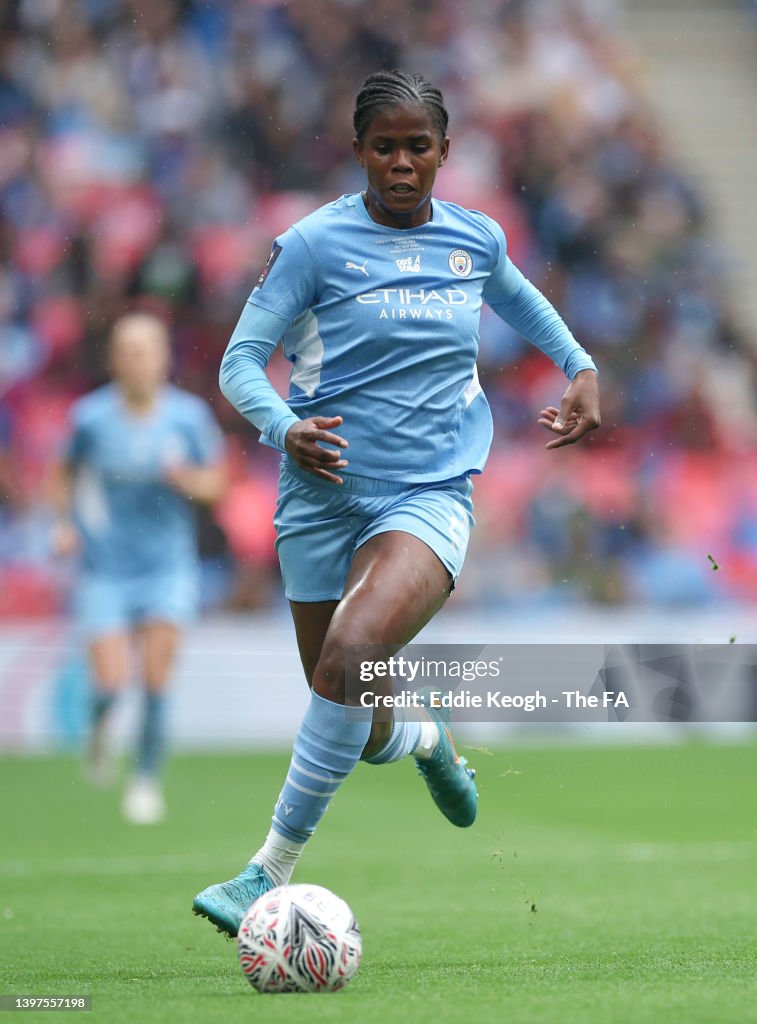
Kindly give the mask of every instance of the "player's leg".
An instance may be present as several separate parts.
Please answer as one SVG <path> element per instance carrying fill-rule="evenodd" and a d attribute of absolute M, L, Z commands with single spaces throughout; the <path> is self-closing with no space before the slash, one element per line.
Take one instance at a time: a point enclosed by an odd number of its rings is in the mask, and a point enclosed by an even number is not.
<path fill-rule="evenodd" d="M 397 530 L 376 535 L 358 550 L 351 570 L 345 597 L 334 614 L 313 680 L 314 692 L 323 698 L 341 703 L 346 699 L 347 669 L 350 647 L 369 643 L 392 653 L 410 641 L 439 609 L 449 595 L 452 580 L 450 572 L 426 542 L 413 535 Z M 388 717 L 374 724 L 362 758 L 374 764 L 390 763 L 412 753 L 438 807 L 452 823 L 460 827 L 470 826 L 476 818 L 477 795 L 472 772 L 456 754 L 445 720 L 430 708 L 422 718 Z M 352 678 L 350 701 L 357 700 L 358 679 Z M 403 571 L 412 577 L 397 586 Z M 375 681 L 367 685 L 375 689 Z"/>
<path fill-rule="evenodd" d="M 319 654 L 311 675 L 311 702 L 296 738 L 290 768 L 274 812 L 272 828 L 263 846 L 253 857 L 278 884 L 288 881 L 297 858 L 337 789 L 361 757 L 384 748 L 393 735 L 391 716 L 374 715 L 370 709 L 345 709 L 345 670 L 350 644 L 402 645 L 410 640 L 441 607 L 449 594 L 451 579 L 445 567 L 425 543 L 405 533 L 389 532 L 376 536 L 358 549 L 353 559 L 342 600 L 338 603 L 322 636 Z M 299 605 L 294 611 L 301 651 L 312 637 L 309 663 L 315 656 L 315 644 L 326 617 L 322 608 Z M 405 754 L 418 744 L 421 722 L 406 723 L 415 737 Z"/>
<path fill-rule="evenodd" d="M 126 817 L 134 823 L 149 824 L 160 821 L 166 810 L 159 776 L 165 756 L 165 719 L 166 691 L 184 627 L 195 618 L 198 605 L 199 583 L 196 567 L 191 563 L 176 565 L 167 570 L 134 579 L 129 592 L 129 608 L 139 649 L 142 686 L 142 713 L 136 747 L 135 772 L 124 797 L 123 810 Z"/>
<path fill-rule="evenodd" d="M 407 754 L 419 752 L 431 754 L 438 740 L 438 729 L 433 723 L 417 720 L 392 723 L 391 716 L 377 716 L 374 712 L 370 735 L 361 755 L 364 760 L 372 753 L 382 755 L 370 763 L 387 763 Z M 308 685 L 312 687 L 313 676 L 321 656 L 330 624 L 339 602 L 299 602 L 291 601 L 290 605 L 295 628 L 299 652 Z M 305 843 L 283 839 L 274 824 L 263 845 L 254 856 L 252 862 L 268 868 L 270 876 L 280 884 L 288 880 Z"/>
<path fill-rule="evenodd" d="M 130 647 L 128 613 L 125 605 L 123 592 L 118 579 L 85 572 L 78 581 L 74 598 L 74 609 L 78 632 L 86 646 L 89 673 L 91 685 L 90 706 L 90 729 L 86 752 L 85 771 L 90 781 L 97 785 L 106 785 L 114 780 L 115 770 L 108 740 L 109 723 L 120 692 L 128 680 L 130 672 Z"/>
<path fill-rule="evenodd" d="M 139 737 L 136 762 L 137 772 L 156 777 L 164 765 L 166 743 L 164 713 L 167 686 L 173 669 L 181 638 L 180 628 L 172 622 L 150 621 L 139 628 L 145 701 L 144 706 L 143 727 Z"/>
<path fill-rule="evenodd" d="M 290 606 L 294 623 L 300 657 L 308 684 L 311 688 L 316 667 L 321 657 L 326 636 L 335 611 L 338 606 L 339 601 L 321 602 L 299 602 L 291 601 Z M 386 743 L 391 733 L 391 722 L 384 716 L 375 714 L 369 739 L 363 752 L 364 759 L 382 748 Z"/>
<path fill-rule="evenodd" d="M 425 543 L 412 535 L 388 532 L 377 535 L 362 546 L 355 555 L 348 576 L 345 592 L 331 619 L 314 673 L 311 700 L 297 735 L 286 781 L 274 809 L 272 828 L 264 844 L 237 879 L 207 888 L 194 899 L 194 910 L 214 922 L 222 930 L 235 935 L 248 905 L 273 885 L 287 882 L 299 855 L 336 792 L 361 757 L 371 734 L 373 714 L 370 708 L 345 707 L 345 660 L 351 643 L 402 644 L 408 642 L 445 602 L 452 581 L 445 567 Z"/>
<path fill-rule="evenodd" d="M 466 768 L 464 759 L 457 757 L 447 728 L 448 714 L 428 707 L 425 715 L 407 714 L 401 711 L 395 715 L 389 736 L 382 736 L 375 726 L 363 759 L 372 764 L 391 763 L 412 753 L 439 809 L 457 826 L 470 825 L 476 816 L 477 796 L 472 780 L 474 773 Z M 362 543 L 386 531 L 413 536 L 427 545 L 447 571 L 452 585 L 461 571 L 471 529 L 474 524 L 471 499 L 472 483 L 468 477 L 413 488 L 392 503 L 369 524 L 357 540 Z M 429 695 L 419 690 L 419 696 L 426 701 Z"/>
<path fill-rule="evenodd" d="M 365 501 L 346 489 L 333 489 L 283 469 L 276 520 L 279 552 L 286 593 L 295 614 L 303 662 L 314 683 L 320 678 L 297 737 L 290 771 L 275 810 L 273 826 L 264 845 L 245 870 L 232 881 L 209 886 L 194 899 L 193 911 L 210 919 L 222 930 L 234 936 L 249 904 L 274 884 L 287 881 L 300 851 L 339 786 L 366 749 L 385 747 L 388 727 L 370 743 L 373 716 L 370 708 L 344 710 L 344 653 L 350 643 L 407 643 L 443 604 L 461 564 L 468 533 L 460 524 L 470 522 L 470 485 L 464 481 L 403 512 L 402 526 L 395 528 L 393 521 L 403 510 L 403 493 L 390 486 L 363 490 Z M 407 497 L 417 504 L 419 488 L 410 488 Z M 311 617 L 307 605 L 322 607 Z M 320 695 L 319 687 L 337 700 Z M 321 644 L 326 619 L 329 624 Z M 410 536 L 392 536 L 398 531 Z"/>
<path fill-rule="evenodd" d="M 152 824 L 162 820 L 166 811 L 160 780 L 161 771 L 165 760 L 166 742 L 165 719 L 166 690 L 179 646 L 181 634 L 177 625 L 169 621 L 151 620 L 140 625 L 135 632 L 140 653 L 143 684 L 141 720 L 137 740 L 134 772 L 124 796 L 123 813 L 134 824 Z"/>
<path fill-rule="evenodd" d="M 405 584 L 399 589 L 396 583 L 414 568 L 402 547 L 411 541 L 425 549 L 438 568 L 446 569 L 444 598 L 450 584 L 460 573 L 473 521 L 471 498 L 472 482 L 464 477 L 429 486 L 412 488 L 389 503 L 383 511 L 372 519 L 358 539 L 359 548 L 352 565 L 348 586 L 356 583 L 355 594 L 362 597 L 367 590 L 359 575 L 369 570 L 374 594 L 383 568 L 388 593 L 395 596 L 396 624 L 388 612 L 383 613 L 388 630 L 380 635 L 372 632 L 357 604 L 342 602 L 334 614 L 318 669 L 324 671 L 324 680 L 314 676 L 314 690 L 339 700 L 340 668 L 345 662 L 345 648 L 358 643 L 386 643 L 395 648 L 408 642 L 424 623 L 407 616 L 396 596 L 407 594 L 414 603 L 415 597 Z M 387 763 L 412 754 L 436 804 L 451 822 L 461 827 L 472 825 L 477 809 L 477 795 L 472 772 L 455 752 L 447 726 L 446 714 L 430 709 L 425 721 L 409 720 L 400 714 L 390 723 L 375 723 L 363 758 L 373 764 Z M 391 556 L 392 541 L 375 548 L 374 540 L 384 535 L 396 539 L 399 546 L 396 561 Z M 348 618 L 353 624 L 346 629 L 346 642 L 342 635 Z M 405 632 L 401 629 L 404 620 L 410 628 Z M 322 682 L 329 688 L 321 691 Z M 371 564 L 377 558 L 379 566 Z"/>
<path fill-rule="evenodd" d="M 96 785 L 106 785 L 112 782 L 115 773 L 108 741 L 109 721 L 118 696 L 128 679 L 130 650 L 128 634 L 124 631 L 104 633 L 91 639 L 87 650 L 89 670 L 92 686 L 90 709 L 90 730 L 86 754 L 86 770 L 88 778 Z"/>
<path fill-rule="evenodd" d="M 308 685 L 312 687 L 313 674 L 320 658 L 325 638 L 335 611 L 339 603 L 337 600 L 312 602 L 290 601 L 290 607 L 294 624 L 299 653 Z"/>

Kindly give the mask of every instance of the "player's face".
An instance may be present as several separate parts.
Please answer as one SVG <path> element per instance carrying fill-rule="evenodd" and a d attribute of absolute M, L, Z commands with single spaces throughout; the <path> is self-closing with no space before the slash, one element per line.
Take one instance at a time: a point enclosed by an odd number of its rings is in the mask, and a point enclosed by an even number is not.
<path fill-rule="evenodd" d="M 112 375 L 130 399 L 141 401 L 148 400 L 154 396 L 166 378 L 168 370 L 168 345 L 161 325 L 136 318 L 133 322 L 125 322 L 118 328 L 111 347 L 111 367 Z"/>
<path fill-rule="evenodd" d="M 353 140 L 354 153 L 367 175 L 367 208 L 373 220 L 386 226 L 403 228 L 416 227 L 427 222 L 431 215 L 431 194 L 438 169 L 447 157 L 449 138 L 442 139 L 430 115 L 421 105 L 387 107 L 376 115 L 368 127 L 362 140 Z"/>

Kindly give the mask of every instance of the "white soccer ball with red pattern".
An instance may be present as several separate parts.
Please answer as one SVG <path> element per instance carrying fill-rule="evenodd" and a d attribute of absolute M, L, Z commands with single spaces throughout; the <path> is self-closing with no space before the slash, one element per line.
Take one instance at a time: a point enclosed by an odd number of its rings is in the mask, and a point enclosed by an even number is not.
<path fill-rule="evenodd" d="M 239 957 L 243 972 L 252 986 L 261 993 L 308 992 L 334 992 L 345 987 L 357 972 L 362 954 L 362 940 L 358 925 L 350 908 L 346 902 L 324 887 L 307 884 L 278 886 L 257 899 L 250 907 L 240 927 L 237 940 Z"/>

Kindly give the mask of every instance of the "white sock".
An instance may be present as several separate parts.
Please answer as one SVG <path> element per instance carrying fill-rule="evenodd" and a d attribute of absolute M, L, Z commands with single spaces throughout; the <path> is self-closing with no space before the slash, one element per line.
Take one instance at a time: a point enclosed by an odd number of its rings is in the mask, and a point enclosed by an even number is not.
<path fill-rule="evenodd" d="M 289 882 L 298 858 L 304 848 L 305 844 L 292 841 L 282 836 L 271 827 L 263 845 L 250 860 L 262 866 L 273 882 L 275 886 L 284 885 Z"/>
<path fill-rule="evenodd" d="M 439 740 L 439 730 L 437 725 L 432 719 L 425 719 L 420 724 L 420 737 L 418 745 L 412 752 L 413 756 L 422 760 L 429 759 L 432 755 L 438 744 Z"/>

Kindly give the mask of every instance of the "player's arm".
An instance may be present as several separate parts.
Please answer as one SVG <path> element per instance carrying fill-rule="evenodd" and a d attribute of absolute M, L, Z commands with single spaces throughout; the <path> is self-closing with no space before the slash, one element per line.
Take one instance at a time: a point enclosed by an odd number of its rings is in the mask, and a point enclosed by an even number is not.
<path fill-rule="evenodd" d="M 290 322 L 288 319 L 248 301 L 227 348 L 220 367 L 220 388 L 225 397 L 277 447 L 288 454 L 298 466 L 334 483 L 342 483 L 342 479 L 332 471 L 348 465 L 338 451 L 321 447 L 325 443 L 340 449 L 347 447 L 347 441 L 331 431 L 342 424 L 342 417 L 314 417 L 302 420 L 297 417 L 272 386 L 264 371 L 269 359 Z"/>
<path fill-rule="evenodd" d="M 81 547 L 81 537 L 75 521 L 75 480 L 79 467 L 87 461 L 91 443 L 91 434 L 81 402 L 75 402 L 70 410 L 68 428 L 47 481 L 48 497 L 54 513 L 54 520 L 50 540 L 54 554 L 64 557 L 75 553 Z"/>
<path fill-rule="evenodd" d="M 187 464 L 171 467 L 166 470 L 165 476 L 169 484 L 190 500 L 208 504 L 213 504 L 221 499 L 225 493 L 228 485 L 228 470 L 225 460 L 219 460 L 209 465 L 195 465 Z"/>
<path fill-rule="evenodd" d="M 63 557 L 73 554 L 78 550 L 80 543 L 79 535 L 73 520 L 73 466 L 68 460 L 61 460 L 53 467 L 50 479 L 50 500 L 54 514 L 51 542 L 53 553 L 58 556 Z"/>
<path fill-rule="evenodd" d="M 503 249 L 499 261 L 484 290 L 484 298 L 495 312 L 520 334 L 546 354 L 564 372 L 571 382 L 563 395 L 559 409 L 551 405 L 540 411 L 539 424 L 562 435 L 545 445 L 549 450 L 576 442 L 587 433 L 600 425 L 599 394 L 596 367 L 590 356 L 576 340 L 553 306 L 537 288 L 516 268 Z"/>
<path fill-rule="evenodd" d="M 228 487 L 228 469 L 225 439 L 209 403 L 194 396 L 186 396 L 182 422 L 186 445 L 184 462 L 167 466 L 164 470 L 164 479 L 177 491 L 190 501 L 211 505 L 219 501 L 224 495 Z"/>

